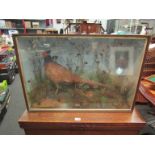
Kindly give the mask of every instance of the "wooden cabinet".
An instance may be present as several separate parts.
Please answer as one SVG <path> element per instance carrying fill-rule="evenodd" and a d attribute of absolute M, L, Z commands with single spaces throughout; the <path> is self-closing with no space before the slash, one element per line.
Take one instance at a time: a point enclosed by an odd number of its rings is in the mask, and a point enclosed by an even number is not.
<path fill-rule="evenodd" d="M 89 23 L 81 23 L 80 26 L 80 33 L 84 33 L 88 34 L 93 33 L 101 33 L 101 24 Z"/>
<path fill-rule="evenodd" d="M 81 34 L 99 34 L 104 33 L 105 30 L 104 29 L 101 24 L 97 23 L 89 23 L 86 22 L 82 23 L 71 23 L 65 28 L 65 32 L 68 34 L 72 33 Z"/>
<path fill-rule="evenodd" d="M 3 34 L 8 34 L 10 30 L 17 30 L 19 34 L 33 33 L 34 34 L 38 32 L 38 29 L 42 34 L 46 29 L 46 24 L 44 19 L 24 19 L 26 20 L 22 19 L 3 19 L 5 20 L 0 20 L 0 34 L 3 33 L 1 34 L 5 33 Z"/>

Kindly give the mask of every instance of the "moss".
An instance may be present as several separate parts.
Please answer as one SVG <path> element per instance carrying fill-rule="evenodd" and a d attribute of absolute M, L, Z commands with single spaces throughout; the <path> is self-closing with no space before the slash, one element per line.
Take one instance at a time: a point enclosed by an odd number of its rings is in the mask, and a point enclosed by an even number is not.
<path fill-rule="evenodd" d="M 104 96 L 103 97 L 102 95 L 101 100 L 102 103 L 107 102 L 108 98 Z"/>

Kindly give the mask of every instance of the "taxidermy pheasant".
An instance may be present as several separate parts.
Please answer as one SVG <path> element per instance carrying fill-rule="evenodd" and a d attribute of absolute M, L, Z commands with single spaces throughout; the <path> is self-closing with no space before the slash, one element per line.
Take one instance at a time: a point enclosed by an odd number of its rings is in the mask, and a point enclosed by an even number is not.
<path fill-rule="evenodd" d="M 54 83 L 56 87 L 56 91 L 55 93 L 57 94 L 59 90 L 59 84 L 62 83 L 79 84 L 87 84 L 91 87 L 95 88 L 99 86 L 101 87 L 105 87 L 105 85 L 91 80 L 82 79 L 81 77 L 76 74 L 71 72 L 70 70 L 59 64 L 53 61 L 51 56 L 49 55 L 50 51 L 45 51 L 47 52 L 43 52 L 43 54 L 42 54 L 44 58 L 44 64 L 45 74 L 49 80 L 50 80 Z"/>

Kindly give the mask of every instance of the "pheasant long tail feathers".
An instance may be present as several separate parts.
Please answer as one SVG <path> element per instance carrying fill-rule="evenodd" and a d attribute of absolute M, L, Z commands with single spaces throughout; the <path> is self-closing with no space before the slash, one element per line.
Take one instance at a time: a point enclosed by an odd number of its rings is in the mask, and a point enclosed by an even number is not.
<path fill-rule="evenodd" d="M 86 84 L 87 84 L 92 87 L 96 88 L 99 87 L 105 88 L 108 87 L 104 84 L 90 80 L 82 80 L 81 83 Z"/>

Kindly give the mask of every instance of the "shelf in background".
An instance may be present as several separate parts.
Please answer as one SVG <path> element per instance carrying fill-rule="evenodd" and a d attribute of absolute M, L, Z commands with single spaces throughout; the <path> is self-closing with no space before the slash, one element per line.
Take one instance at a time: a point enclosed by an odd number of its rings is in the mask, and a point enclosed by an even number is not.
<path fill-rule="evenodd" d="M 36 30 L 48 30 L 48 28 L 27 28 L 25 29 Z M 53 31 L 55 31 L 54 29 Z"/>
<path fill-rule="evenodd" d="M 25 28 L 27 29 L 38 30 L 38 29 L 42 30 L 49 29 L 47 28 Z M 0 29 L 4 29 L 8 30 L 13 29 L 25 29 L 23 28 L 0 28 Z"/>
<path fill-rule="evenodd" d="M 20 34 L 21 33 L 25 32 L 24 33 L 24 34 L 29 33 L 39 33 L 36 31 L 40 31 L 39 30 L 43 32 L 44 31 L 46 31 L 46 26 L 45 19 L 0 19 L 0 34 L 3 33 L 9 34 L 8 33 L 8 31 L 11 30 L 18 30 Z M 34 27 L 35 24 L 35 26 L 38 25 L 38 27 Z M 55 32 L 54 29 L 53 31 Z"/>
<path fill-rule="evenodd" d="M 19 30 L 17 29 L 21 30 L 24 30 L 24 28 L 0 28 L 0 30 Z M 49 30 L 51 29 L 47 28 L 26 28 L 26 30 Z M 51 30 L 52 31 L 58 31 L 56 30 Z"/>
<path fill-rule="evenodd" d="M 17 29 L 25 29 L 23 28 L 9 28 L 5 27 L 7 28 L 0 28 L 0 29 L 4 30 L 8 30 Z"/>

